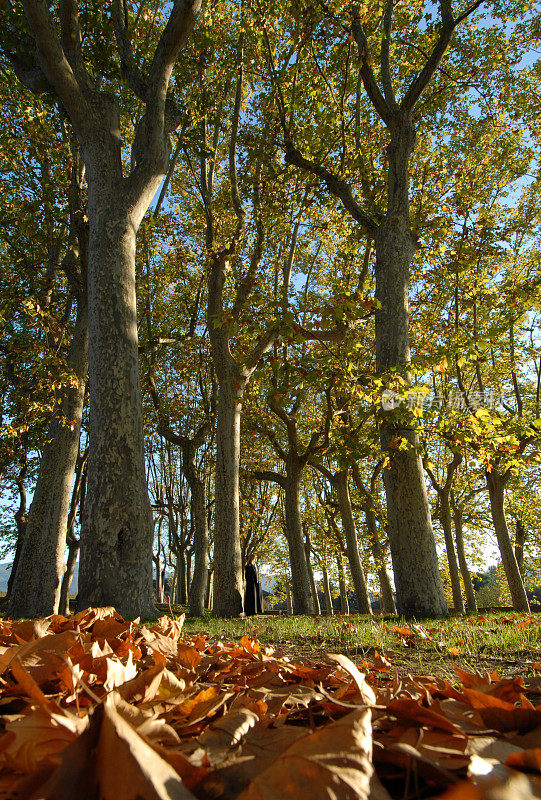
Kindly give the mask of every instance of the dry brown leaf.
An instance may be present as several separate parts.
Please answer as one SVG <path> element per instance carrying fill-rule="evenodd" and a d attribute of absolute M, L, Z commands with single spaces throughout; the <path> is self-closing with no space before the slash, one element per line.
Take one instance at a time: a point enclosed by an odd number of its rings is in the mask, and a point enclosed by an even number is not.
<path fill-rule="evenodd" d="M 210 724 L 198 738 L 198 742 L 205 750 L 211 767 L 215 768 L 225 762 L 240 745 L 249 731 L 259 720 L 258 715 L 247 709 L 236 709 L 228 712 L 214 722 Z"/>
<path fill-rule="evenodd" d="M 334 800 L 363 800 L 369 797 L 372 772 L 371 757 L 372 744 L 371 727 L 371 713 L 369 709 L 359 709 L 341 719 L 295 742 L 264 771 L 258 775 L 239 796 L 237 800 L 269 800 L 276 797 L 282 800 Z"/>
<path fill-rule="evenodd" d="M 530 708 L 520 708 L 487 693 L 464 687 L 464 694 L 478 714 L 486 726 L 503 732 L 516 730 L 522 733 L 532 730 L 541 724 L 541 710 Z"/>
<path fill-rule="evenodd" d="M 442 715 L 432 710 L 421 705 L 418 701 L 406 699 L 395 699 L 390 702 L 387 707 L 388 711 L 395 716 L 400 719 L 410 723 L 426 725 L 450 733 L 461 735 L 462 732 L 459 727 Z"/>
<path fill-rule="evenodd" d="M 346 656 L 342 654 L 326 654 L 328 658 L 339 664 L 353 679 L 357 687 L 362 703 L 369 705 L 376 705 L 376 696 L 374 690 L 366 682 L 366 675 L 360 672 L 354 663 Z"/>

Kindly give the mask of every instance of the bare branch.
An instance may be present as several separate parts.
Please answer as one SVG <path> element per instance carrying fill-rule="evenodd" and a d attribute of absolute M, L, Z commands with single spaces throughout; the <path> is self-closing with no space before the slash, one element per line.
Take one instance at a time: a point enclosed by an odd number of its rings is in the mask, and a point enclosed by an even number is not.
<path fill-rule="evenodd" d="M 83 134 L 88 132 L 93 120 L 90 106 L 87 102 L 71 66 L 64 53 L 48 10 L 48 3 L 43 0 L 23 0 L 23 7 L 33 36 L 36 44 L 37 58 L 44 74 L 52 86 L 65 108 L 77 132 Z"/>
<path fill-rule="evenodd" d="M 285 489 L 286 482 L 286 478 L 279 473 L 269 470 L 262 471 L 256 471 L 251 473 L 251 477 L 261 481 L 268 481 L 276 483 Z"/>
<path fill-rule="evenodd" d="M 393 7 L 393 0 L 386 0 L 383 22 L 383 29 L 381 45 L 380 58 L 381 78 L 386 102 L 388 107 L 396 111 L 397 107 L 396 99 L 392 83 L 390 67 L 390 49 L 392 25 Z"/>
<path fill-rule="evenodd" d="M 89 79 L 84 69 L 83 65 L 81 49 L 81 35 L 79 25 L 78 5 L 77 0 L 60 0 L 59 7 L 59 12 L 61 27 L 61 43 L 65 54 L 74 72 L 80 81 L 82 75 L 85 79 Z"/>
<path fill-rule="evenodd" d="M 452 34 L 458 22 L 452 18 L 451 0 L 440 0 L 440 5 L 442 26 L 438 38 L 428 59 L 420 72 L 413 80 L 400 104 L 400 111 L 411 112 L 425 89 L 428 85 L 432 77 L 448 47 Z"/>
<path fill-rule="evenodd" d="M 291 141 L 286 141 L 285 150 L 285 157 L 286 163 L 297 166 L 317 176 L 323 180 L 331 194 L 340 200 L 352 217 L 364 227 L 374 237 L 379 225 L 369 217 L 354 198 L 349 184 L 322 165 L 306 158 L 292 145 Z"/>
<path fill-rule="evenodd" d="M 360 71 L 364 87 L 376 111 L 380 117 L 389 128 L 392 125 L 394 117 L 392 111 L 389 106 L 378 85 L 369 60 L 368 43 L 361 21 L 359 12 L 359 8 L 356 5 L 353 9 L 353 14 L 352 33 L 358 47 L 358 53 L 361 64 Z"/>
<path fill-rule="evenodd" d="M 241 34 L 239 41 L 239 49 L 238 56 L 239 64 L 231 132 L 229 152 L 229 171 L 232 203 L 238 221 L 237 224 L 236 239 L 240 235 L 240 231 L 243 227 L 245 212 L 240 199 L 238 188 L 236 160 L 236 150 L 242 97 L 243 75 L 243 35 Z"/>
<path fill-rule="evenodd" d="M 146 98 L 147 106 L 151 113 L 151 118 L 156 121 L 156 125 L 162 131 L 165 126 L 165 113 L 166 99 L 169 82 L 174 65 L 182 48 L 185 44 L 192 30 L 201 6 L 201 0 L 175 0 L 169 18 L 160 38 L 150 67 Z"/>

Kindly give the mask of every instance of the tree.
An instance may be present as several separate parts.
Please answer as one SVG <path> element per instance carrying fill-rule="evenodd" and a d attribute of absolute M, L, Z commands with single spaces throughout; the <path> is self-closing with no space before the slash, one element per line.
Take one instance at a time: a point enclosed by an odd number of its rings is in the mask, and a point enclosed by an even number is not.
<path fill-rule="evenodd" d="M 9 55 L 15 74 L 31 92 L 48 92 L 63 106 L 78 139 L 86 169 L 89 220 L 88 289 L 90 414 L 89 425 L 90 447 L 85 513 L 82 530 L 79 605 L 115 604 L 125 616 L 153 615 L 151 559 L 152 523 L 144 467 L 135 290 L 135 248 L 137 231 L 143 216 L 167 170 L 170 149 L 168 136 L 181 122 L 181 111 L 166 97 L 173 67 L 190 33 L 200 6 L 200 0 L 176 0 L 150 61 L 138 68 L 129 42 L 129 7 L 114 2 L 114 20 L 122 68 L 129 84 L 146 108 L 136 124 L 128 173 L 123 172 L 119 97 L 100 88 L 104 71 L 99 47 L 105 21 L 83 15 L 89 37 L 81 38 L 79 7 L 74 0 L 61 2 L 56 20 L 43 0 L 23 0 L 29 34 L 7 13 L 13 49 Z"/>

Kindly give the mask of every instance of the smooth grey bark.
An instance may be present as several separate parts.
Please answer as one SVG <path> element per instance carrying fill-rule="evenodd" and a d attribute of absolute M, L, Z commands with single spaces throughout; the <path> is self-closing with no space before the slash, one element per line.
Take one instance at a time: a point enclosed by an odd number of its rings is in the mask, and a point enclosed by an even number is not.
<path fill-rule="evenodd" d="M 464 606 L 460 582 L 460 577 L 459 564 L 453 538 L 449 492 L 441 492 L 439 495 L 439 516 L 444 534 L 451 586 L 454 610 L 460 613 L 464 613 Z"/>
<path fill-rule="evenodd" d="M 346 582 L 344 568 L 343 558 L 340 553 L 337 557 L 337 565 L 339 582 L 339 586 L 341 606 L 341 613 L 345 615 L 349 615 L 349 603 L 347 593 Z"/>
<path fill-rule="evenodd" d="M 514 550 L 519 570 L 524 579 L 524 547 L 526 539 L 526 528 L 523 520 L 517 517 L 515 521 L 515 537 Z"/>
<path fill-rule="evenodd" d="M 486 480 L 489 496 L 491 513 L 499 549 L 512 600 L 514 610 L 530 612 L 530 608 L 523 580 L 518 566 L 510 536 L 505 513 L 504 496 L 505 487 L 509 477 L 509 471 L 501 475 L 494 467 L 490 472 L 486 472 Z"/>
<path fill-rule="evenodd" d="M 463 513 L 461 505 L 457 503 L 453 492 L 451 491 L 450 499 L 452 511 L 456 546 L 458 559 L 466 596 L 466 606 L 468 614 L 474 614 L 478 612 L 477 602 L 469 568 L 467 562 L 465 553 L 463 529 Z"/>
<path fill-rule="evenodd" d="M 14 515 L 17 531 L 17 540 L 13 563 L 8 582 L 5 602 L 9 603 L 16 573 L 25 537 L 27 524 L 27 508 L 26 487 L 25 482 L 28 470 L 28 463 L 26 450 L 24 450 L 19 463 L 19 470 L 16 483 L 19 495 L 19 505 Z"/>
<path fill-rule="evenodd" d="M 385 552 L 379 538 L 375 506 L 373 495 L 376 481 L 380 471 L 380 465 L 377 465 L 372 475 L 370 490 L 364 485 L 357 463 L 352 466 L 352 474 L 356 485 L 361 495 L 361 502 L 365 516 L 365 520 L 373 558 L 377 571 L 381 595 L 381 606 L 383 613 L 396 614 L 396 609 L 393 590 L 387 570 Z"/>
<path fill-rule="evenodd" d="M 310 557 L 311 553 L 311 545 L 307 526 L 303 522 L 304 540 L 304 544 L 306 560 L 309 575 L 311 592 L 314 609 L 314 613 L 317 617 L 321 615 L 321 609 L 319 601 L 318 592 Z"/>
<path fill-rule="evenodd" d="M 67 363 L 74 376 L 74 384 L 62 390 L 50 423 L 40 465 L 40 470 L 28 516 L 27 528 L 8 607 L 8 615 L 12 618 L 45 616 L 58 612 L 62 578 L 64 571 L 64 559 L 72 484 L 75 466 L 79 450 L 79 440 L 85 392 L 88 360 L 88 332 L 86 300 L 82 296 L 77 302 L 77 315 Z"/>
<path fill-rule="evenodd" d="M 204 615 L 206 589 L 208 577 L 208 564 L 209 536 L 206 509 L 205 481 L 198 478 L 190 484 L 191 496 L 190 500 L 192 517 L 194 526 L 194 566 L 189 595 L 189 615 L 198 617 Z"/>
<path fill-rule="evenodd" d="M 333 615 L 334 612 L 333 607 L 330 586 L 328 570 L 325 562 L 322 566 L 323 582 L 323 586 L 325 601 L 325 615 Z"/>
<path fill-rule="evenodd" d="M 348 480 L 348 469 L 343 469 L 335 475 L 335 482 L 346 545 L 346 551 L 358 606 L 359 614 L 372 614 L 371 607 L 366 580 L 360 557 L 357 533 L 349 491 Z"/>
<path fill-rule="evenodd" d="M 84 506 L 84 501 L 86 490 L 86 467 L 88 451 L 79 453 L 75 468 L 75 478 L 72 493 L 67 525 L 67 539 L 68 555 L 62 580 L 59 605 L 59 613 L 68 616 L 70 612 L 69 603 L 69 592 L 73 578 L 77 558 L 80 548 L 80 541 L 75 535 L 75 520 L 78 508 L 80 517 Z"/>

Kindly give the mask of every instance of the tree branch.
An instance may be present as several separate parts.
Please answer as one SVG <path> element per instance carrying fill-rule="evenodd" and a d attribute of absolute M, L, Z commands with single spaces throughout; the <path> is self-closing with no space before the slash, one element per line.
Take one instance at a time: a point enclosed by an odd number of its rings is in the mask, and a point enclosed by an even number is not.
<path fill-rule="evenodd" d="M 331 194 L 341 201 L 343 205 L 353 218 L 363 226 L 373 237 L 378 230 L 378 224 L 368 216 L 358 203 L 353 196 L 351 188 L 348 183 L 320 164 L 304 157 L 299 150 L 295 148 L 290 140 L 286 140 L 285 147 L 285 159 L 286 163 L 297 166 L 317 176 L 323 180 Z"/>
<path fill-rule="evenodd" d="M 285 489 L 286 483 L 286 478 L 279 473 L 269 470 L 265 470 L 261 471 L 256 471 L 251 473 L 251 477 L 261 481 L 269 481 L 274 482 L 281 486 L 281 488 Z"/>
<path fill-rule="evenodd" d="M 383 28 L 380 55 L 381 78 L 386 102 L 388 107 L 396 112 L 398 108 L 392 83 L 390 67 L 390 49 L 392 25 L 393 5 L 393 0 L 386 0 L 383 22 Z"/>
<path fill-rule="evenodd" d="M 360 63 L 360 72 L 364 87 L 376 111 L 387 127 L 391 127 L 394 120 L 394 116 L 385 99 L 378 85 L 369 60 L 368 43 L 361 21 L 359 11 L 359 6 L 353 7 L 353 14 L 352 33 L 358 47 L 358 52 Z"/>
<path fill-rule="evenodd" d="M 48 3 L 43 0 L 22 0 L 23 7 L 33 36 L 36 44 L 37 58 L 45 76 L 53 87 L 58 97 L 64 106 L 77 132 L 84 134 L 89 132 L 93 122 L 93 115 L 70 64 L 67 59 L 59 40 L 48 9 Z"/>
<path fill-rule="evenodd" d="M 451 4 L 451 0 L 440 0 L 440 5 L 442 26 L 437 41 L 428 59 L 420 72 L 413 80 L 406 92 L 400 104 L 400 111 L 411 112 L 425 89 L 428 85 L 432 77 L 448 47 L 453 32 L 458 22 L 453 19 Z"/>

